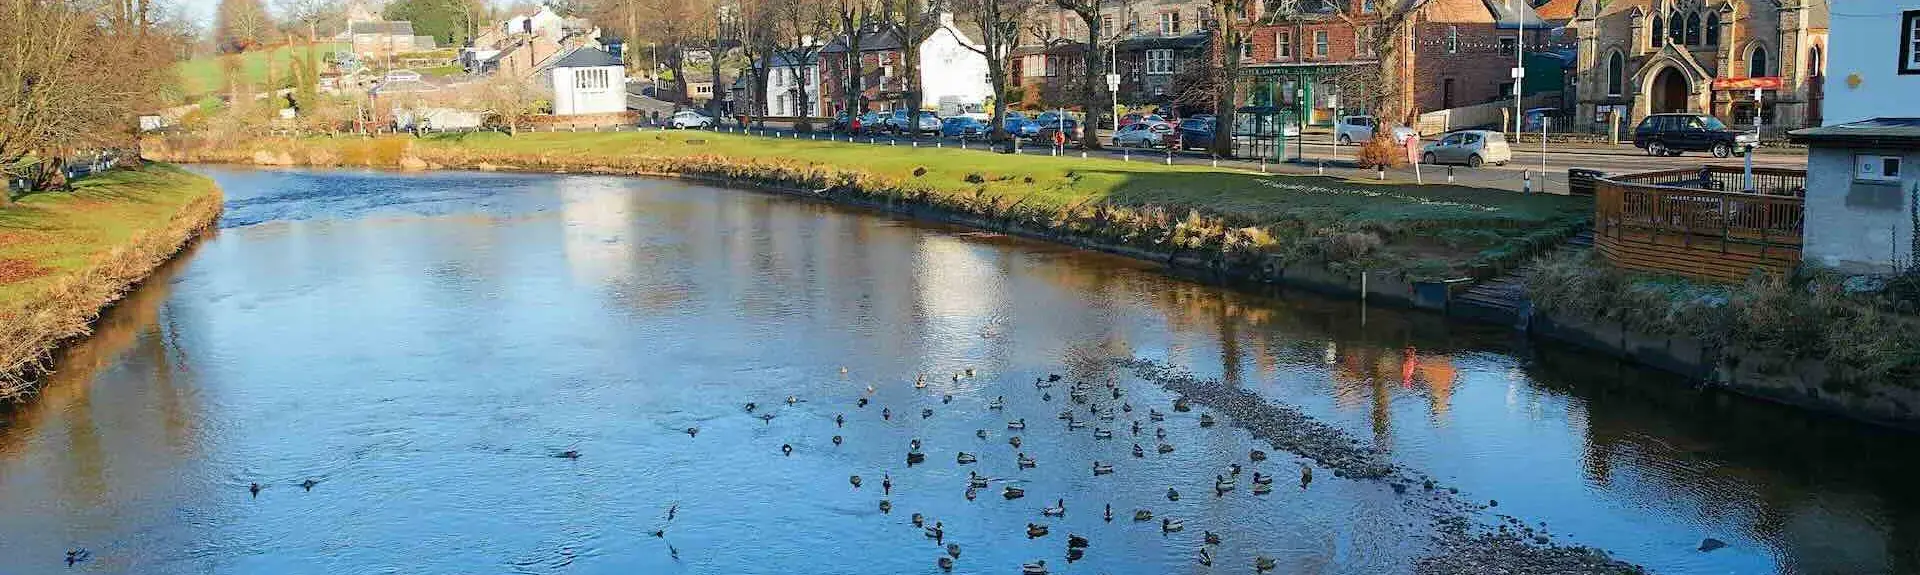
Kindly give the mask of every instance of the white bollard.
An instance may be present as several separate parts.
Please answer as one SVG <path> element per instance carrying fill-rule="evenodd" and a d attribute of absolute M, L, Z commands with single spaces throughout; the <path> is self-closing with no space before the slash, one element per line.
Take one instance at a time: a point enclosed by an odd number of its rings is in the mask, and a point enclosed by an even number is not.
<path fill-rule="evenodd" d="M 1376 166 L 1376 180 L 1384 180 L 1384 168 L 1380 166 Z"/>
<path fill-rule="evenodd" d="M 1317 161 L 1317 175 L 1324 175 L 1324 161 Z"/>
<path fill-rule="evenodd" d="M 1455 182 L 1455 176 L 1454 169 L 1452 166 L 1448 166 L 1446 174 L 1447 174 L 1447 183 L 1451 184 Z"/>
<path fill-rule="evenodd" d="M 1523 193 L 1532 193 L 1531 170 L 1523 170 Z"/>

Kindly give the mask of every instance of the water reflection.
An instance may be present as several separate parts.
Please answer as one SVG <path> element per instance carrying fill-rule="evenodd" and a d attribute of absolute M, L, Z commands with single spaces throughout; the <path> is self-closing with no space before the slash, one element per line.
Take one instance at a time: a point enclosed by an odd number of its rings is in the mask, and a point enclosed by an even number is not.
<path fill-rule="evenodd" d="M 1912 439 L 1685 388 L 1658 376 L 1560 348 L 1532 349 L 1506 331 L 1287 292 L 1247 293 L 1166 278 L 1132 261 L 953 229 L 922 227 L 829 206 L 665 182 L 602 177 L 215 170 L 232 201 L 224 232 L 114 310 L 93 339 L 64 356 L 45 397 L 0 419 L 0 557 L 25 558 L 26 572 L 52 572 L 66 547 L 92 547 L 98 572 L 330 572 L 521 572 L 930 572 L 935 549 L 902 523 L 913 510 L 937 517 L 967 546 L 962 569 L 1005 573 L 1022 561 L 1059 555 L 1058 543 L 1018 535 L 1040 505 L 963 500 L 953 449 L 982 452 L 982 471 L 1025 478 L 1034 502 L 1065 496 L 1071 509 L 1147 506 L 1188 520 L 1188 538 L 1072 512 L 1054 527 L 1095 536 L 1095 551 L 1072 572 L 1189 572 L 1200 529 L 1231 530 L 1224 554 L 1239 568 L 1256 552 L 1282 558 L 1282 572 L 1399 572 L 1423 552 L 1424 518 L 1377 485 L 1323 478 L 1311 490 L 1265 498 L 1160 497 L 1169 484 L 1200 495 L 1210 472 L 1252 446 L 1238 430 L 1169 421 L 1178 452 L 1133 462 L 1127 442 L 1063 433 L 1028 381 L 1065 366 L 1071 377 L 1125 383 L 1136 406 L 1163 405 L 1169 398 L 1112 369 L 1113 357 L 1160 358 L 1297 406 L 1504 511 L 1659 570 L 1682 572 L 1920 573 Z M 1038 470 L 1013 470 L 1001 421 L 1024 416 L 1034 422 L 1025 451 L 1043 461 Z M 847 474 L 894 475 L 896 514 L 879 515 L 872 490 L 848 490 Z M 908 438 L 928 440 L 933 464 L 904 469 L 898 460 Z M 897 417 L 887 422 L 850 404 L 868 384 Z M 748 399 L 776 406 L 779 417 L 764 423 L 739 411 Z M 1088 477 L 1087 458 L 1123 463 L 1118 476 Z M 1733 544 L 1708 555 L 1692 550 L 1707 535 Z M 1015 402 L 1004 415 L 983 410 L 999 394 Z M 587 455 L 572 463 L 548 455 L 570 447 Z M 661 513 L 675 503 L 686 515 L 667 526 Z M 243 490 L 252 480 L 269 484 L 257 501 Z M 966 366 L 988 375 L 952 380 Z M 925 372 L 929 390 L 908 385 Z"/>

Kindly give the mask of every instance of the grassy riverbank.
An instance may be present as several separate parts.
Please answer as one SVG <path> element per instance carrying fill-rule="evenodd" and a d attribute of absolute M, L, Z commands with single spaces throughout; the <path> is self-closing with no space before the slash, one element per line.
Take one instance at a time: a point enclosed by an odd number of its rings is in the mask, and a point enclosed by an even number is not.
<path fill-rule="evenodd" d="M 117 170 L 76 182 L 74 193 L 40 193 L 0 207 L 0 398 L 14 398 L 30 389 L 29 382 L 48 354 L 62 342 L 85 334 L 96 315 L 218 218 L 223 198 L 211 180 L 168 165 L 150 164 L 143 167 Z"/>
<path fill-rule="evenodd" d="M 933 208 L 1022 228 L 1206 260 L 1218 265 L 1278 269 L 1297 263 L 1324 263 L 1339 271 L 1375 270 L 1402 273 L 1414 279 L 1444 279 L 1508 265 L 1564 237 L 1590 217 L 1591 200 L 1444 185 L 1417 185 L 1325 177 L 1273 176 L 1239 170 L 1037 155 L 1003 155 L 969 151 L 746 136 L 720 133 L 650 131 L 610 133 L 471 134 L 428 137 L 270 139 L 238 142 L 212 138 L 178 138 L 148 148 L 148 155 L 172 160 L 296 165 L 508 169 L 703 176 L 804 188 L 859 201 Z"/>

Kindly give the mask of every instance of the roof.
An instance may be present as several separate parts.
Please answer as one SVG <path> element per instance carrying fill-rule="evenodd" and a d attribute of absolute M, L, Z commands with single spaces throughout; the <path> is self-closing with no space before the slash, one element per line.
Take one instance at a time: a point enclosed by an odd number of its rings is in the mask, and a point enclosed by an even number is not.
<path fill-rule="evenodd" d="M 809 53 L 804 55 L 789 51 L 781 51 L 774 54 L 771 59 L 770 65 L 774 68 L 782 68 L 812 65 L 817 63 L 817 55 Z"/>
<path fill-rule="evenodd" d="M 1539 16 L 1528 0 L 1483 0 L 1484 4 L 1496 20 L 1496 28 L 1503 29 L 1510 29 L 1522 26 L 1529 28 L 1539 29 L 1548 27 L 1548 23 Z"/>
<path fill-rule="evenodd" d="M 553 68 L 575 68 L 621 66 L 623 62 L 609 53 L 593 47 L 580 47 L 572 50 L 556 59 L 546 67 Z"/>
<path fill-rule="evenodd" d="M 349 23 L 347 33 L 352 34 L 382 34 L 398 36 L 415 36 L 414 32 L 410 21 L 368 21 Z"/>
<path fill-rule="evenodd" d="M 1154 49 L 1192 49 L 1205 47 L 1211 38 L 1207 32 L 1201 31 L 1186 35 L 1171 37 L 1153 36 L 1137 37 L 1123 40 L 1119 42 L 1118 49 L 1128 51 Z"/>
<path fill-rule="evenodd" d="M 1577 14 L 1578 5 L 1580 0 L 1550 0 L 1549 2 L 1534 9 L 1536 13 L 1540 18 L 1550 21 L 1569 21 Z"/>
<path fill-rule="evenodd" d="M 1920 118 L 1875 118 L 1846 124 L 1794 130 L 1789 133 L 1791 140 L 1800 143 L 1849 144 L 1872 146 L 1886 146 L 1911 147 L 1920 141 Z"/>

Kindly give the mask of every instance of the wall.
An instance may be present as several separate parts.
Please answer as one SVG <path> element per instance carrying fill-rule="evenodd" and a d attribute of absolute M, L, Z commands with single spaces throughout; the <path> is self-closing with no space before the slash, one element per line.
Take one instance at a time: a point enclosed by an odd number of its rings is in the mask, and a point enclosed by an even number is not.
<path fill-rule="evenodd" d="M 987 59 L 962 44 L 964 36 L 949 24 L 943 23 L 945 29 L 936 31 L 921 45 L 919 66 L 922 79 L 922 105 L 947 107 L 949 103 L 963 107 L 980 106 L 988 100 L 992 92 L 987 80 Z M 965 39 L 968 44 L 978 47 L 971 39 Z"/>
<path fill-rule="evenodd" d="M 552 71 L 554 95 L 553 106 L 555 115 L 599 114 L 624 111 L 626 106 L 624 69 L 621 65 L 583 68 L 557 68 Z M 589 90 L 576 88 L 575 76 L 593 70 L 606 70 L 609 78 L 608 86 L 604 89 Z"/>
<path fill-rule="evenodd" d="M 824 108 L 819 103 L 823 95 L 821 91 L 819 69 L 818 65 L 807 65 L 801 71 L 800 81 L 796 82 L 795 71 L 797 67 L 790 66 L 773 68 L 768 75 L 768 88 L 765 98 L 769 115 L 785 117 L 800 115 L 800 102 L 796 101 L 796 94 L 791 90 L 798 85 L 803 84 L 806 98 L 814 103 L 808 113 L 818 116 Z"/>
<path fill-rule="evenodd" d="M 1889 115 L 1896 110 L 1902 110 L 1904 116 L 1920 115 L 1913 107 L 1912 99 L 1920 90 L 1920 74 L 1899 75 L 1894 57 L 1900 37 L 1901 11 L 1920 10 L 1920 3 L 1913 0 L 1894 0 L 1869 6 L 1843 4 L 1838 12 L 1831 15 L 1832 29 L 1827 69 L 1830 79 L 1826 85 L 1825 124 L 1834 125 Z M 1859 79 L 1857 87 L 1850 87 L 1853 76 Z"/>
<path fill-rule="evenodd" d="M 1809 149 L 1804 256 L 1807 261 L 1853 273 L 1876 273 L 1889 271 L 1894 261 L 1907 261 L 1911 252 L 1911 192 L 1920 182 L 1920 175 L 1909 168 L 1899 185 L 1855 182 L 1853 161 L 1855 153 L 1875 153 L 1904 156 L 1904 166 L 1920 165 L 1920 150 L 1871 150 L 1817 145 Z"/>

